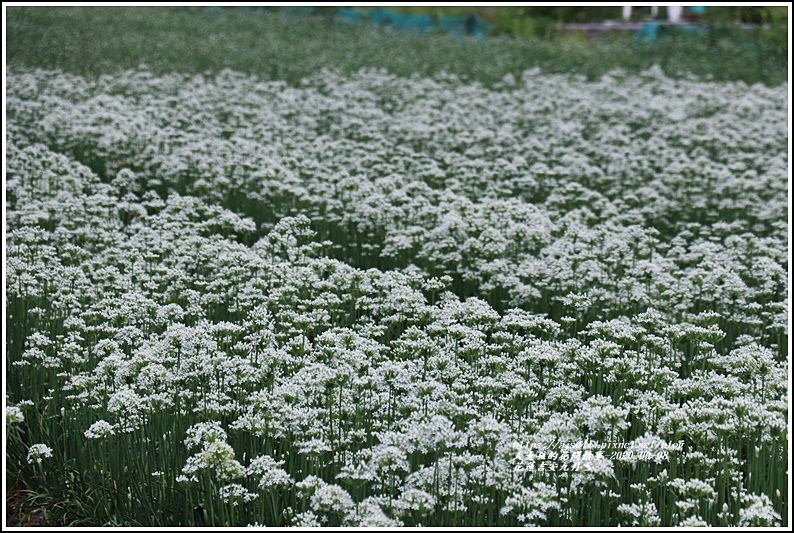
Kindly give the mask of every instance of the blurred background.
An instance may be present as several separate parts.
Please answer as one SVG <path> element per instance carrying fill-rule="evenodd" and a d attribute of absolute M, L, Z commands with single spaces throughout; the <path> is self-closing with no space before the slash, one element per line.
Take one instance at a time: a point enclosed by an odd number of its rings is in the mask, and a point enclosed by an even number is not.
<path fill-rule="evenodd" d="M 659 64 L 668 76 L 695 76 L 706 79 L 779 84 L 788 78 L 788 6 L 649 6 L 472 7 L 7 7 L 7 65 L 52 68 L 93 75 L 144 65 L 154 72 L 175 71 L 199 72 L 228 68 L 293 83 L 323 67 L 349 71 L 364 68 L 383 68 L 398 75 L 450 73 L 490 84 L 535 66 L 548 73 L 573 72 L 594 78 L 616 68 L 635 73 Z"/>

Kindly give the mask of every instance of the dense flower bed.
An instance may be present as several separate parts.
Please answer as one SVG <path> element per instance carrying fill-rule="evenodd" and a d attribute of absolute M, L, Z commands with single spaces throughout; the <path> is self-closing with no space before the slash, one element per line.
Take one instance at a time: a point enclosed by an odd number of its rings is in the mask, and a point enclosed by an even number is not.
<path fill-rule="evenodd" d="M 9 469 L 29 481 L 66 491 L 101 523 L 173 525 L 779 525 L 787 509 L 788 352 L 787 87 L 671 80 L 655 69 L 633 77 L 617 71 L 597 81 L 530 71 L 489 88 L 448 76 L 408 79 L 369 70 L 347 77 L 324 71 L 294 87 L 234 73 L 159 76 L 137 70 L 90 80 L 57 72 L 13 70 L 7 79 L 7 312 Z"/>

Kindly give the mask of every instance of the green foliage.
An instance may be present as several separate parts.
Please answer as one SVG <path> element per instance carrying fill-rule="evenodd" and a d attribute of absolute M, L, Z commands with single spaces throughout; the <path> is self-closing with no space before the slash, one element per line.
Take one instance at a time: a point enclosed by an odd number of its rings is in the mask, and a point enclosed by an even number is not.
<path fill-rule="evenodd" d="M 774 85 L 787 81 L 787 48 L 781 48 L 779 37 L 765 36 L 763 51 L 743 44 L 741 39 L 722 39 L 716 45 L 707 39 L 671 38 L 646 46 L 634 46 L 628 36 L 585 42 L 552 39 L 558 19 L 516 13 L 515 18 L 509 11 L 494 24 L 517 35 L 534 34 L 529 37 L 498 36 L 482 40 L 462 39 L 442 34 L 424 35 L 400 34 L 388 28 L 330 20 L 326 17 L 285 16 L 271 11 L 227 9 L 215 12 L 202 8 L 52 8 L 12 7 L 7 10 L 7 59 L 10 65 L 59 69 L 93 76 L 145 65 L 154 73 L 215 71 L 225 68 L 295 83 L 325 66 L 349 73 L 364 68 L 384 68 L 398 76 L 430 75 L 443 71 L 491 85 L 510 73 L 519 78 L 523 71 L 537 66 L 547 73 L 583 73 L 592 79 L 618 67 L 634 74 L 659 63 L 670 77 L 692 75 L 717 81 L 740 80 Z"/>

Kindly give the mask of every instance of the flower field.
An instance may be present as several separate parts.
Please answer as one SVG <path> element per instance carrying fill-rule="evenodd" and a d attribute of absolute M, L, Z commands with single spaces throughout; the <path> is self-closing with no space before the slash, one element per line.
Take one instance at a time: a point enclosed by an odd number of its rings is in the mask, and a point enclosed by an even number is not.
<path fill-rule="evenodd" d="M 156 74 L 140 69 L 88 78 L 60 71 L 13 68 L 7 76 L 6 285 L 6 468 L 9 481 L 27 488 L 58 524 L 169 526 L 245 525 L 446 526 L 785 526 L 788 512 L 788 87 L 667 78 L 658 68 L 633 75 L 617 70 L 597 79 L 529 70 L 489 86 L 448 74 L 402 77 L 375 68 L 345 75 L 324 69 L 294 85 L 227 70 L 202 74 Z"/>

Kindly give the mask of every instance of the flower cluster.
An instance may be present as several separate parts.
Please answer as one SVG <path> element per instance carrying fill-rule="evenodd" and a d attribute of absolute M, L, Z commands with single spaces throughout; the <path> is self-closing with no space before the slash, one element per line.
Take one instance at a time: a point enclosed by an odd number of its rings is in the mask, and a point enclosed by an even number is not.
<path fill-rule="evenodd" d="M 44 444 L 32 444 L 28 450 L 27 461 L 28 463 L 33 464 L 34 463 L 41 464 L 44 459 L 52 457 L 52 449 L 48 446 Z"/>
<path fill-rule="evenodd" d="M 56 72 L 10 70 L 8 76 L 7 221 L 8 381 L 22 386 L 8 400 L 6 423 L 70 427 L 64 439 L 89 439 L 71 453 L 99 483 L 158 484 L 163 508 L 182 509 L 185 501 L 201 502 L 178 520 L 201 525 L 210 500 L 225 513 L 215 521 L 274 525 L 447 526 L 480 519 L 492 525 L 772 525 L 780 521 L 785 476 L 776 474 L 787 450 L 787 89 L 670 80 L 652 71 L 636 78 L 615 74 L 593 82 L 529 71 L 493 89 L 447 77 L 407 79 L 367 70 L 347 77 L 323 70 L 295 87 L 226 71 L 208 76 L 153 75 L 143 69 L 89 80 Z M 556 442 L 626 442 L 616 453 L 569 450 L 525 461 L 514 444 L 527 441 L 549 451 Z M 111 444 L 121 456 L 135 449 L 139 469 L 116 465 L 105 455 Z M 50 447 L 33 444 L 27 462 L 52 457 Z M 652 448 L 653 461 L 633 452 Z"/>

